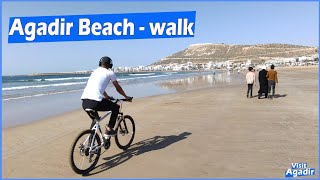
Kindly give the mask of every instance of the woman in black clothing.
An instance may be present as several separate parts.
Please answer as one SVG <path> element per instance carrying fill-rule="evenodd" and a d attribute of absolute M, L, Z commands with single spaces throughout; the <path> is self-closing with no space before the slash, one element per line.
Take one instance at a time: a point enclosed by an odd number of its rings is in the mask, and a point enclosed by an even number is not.
<path fill-rule="evenodd" d="M 268 79 L 266 77 L 267 73 L 266 69 L 266 65 L 259 73 L 259 82 L 260 88 L 258 92 L 258 98 L 260 99 L 263 93 L 265 94 L 265 98 L 269 97 L 268 96 Z"/>

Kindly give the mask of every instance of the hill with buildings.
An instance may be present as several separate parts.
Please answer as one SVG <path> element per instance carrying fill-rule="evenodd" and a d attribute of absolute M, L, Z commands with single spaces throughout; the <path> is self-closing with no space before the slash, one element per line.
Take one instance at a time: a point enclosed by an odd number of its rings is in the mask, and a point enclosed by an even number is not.
<path fill-rule="evenodd" d="M 313 47 L 296 45 L 284 44 L 268 44 L 246 45 L 239 45 L 217 44 L 206 43 L 204 44 L 194 44 L 183 50 L 173 54 L 158 61 L 151 65 L 160 65 L 176 63 L 181 64 L 189 62 L 198 63 L 206 63 L 212 61 L 244 61 L 248 60 L 257 61 L 264 61 L 272 59 L 281 58 L 296 58 L 305 56 L 309 57 L 312 56 L 316 56 L 318 53 L 318 47 Z"/>

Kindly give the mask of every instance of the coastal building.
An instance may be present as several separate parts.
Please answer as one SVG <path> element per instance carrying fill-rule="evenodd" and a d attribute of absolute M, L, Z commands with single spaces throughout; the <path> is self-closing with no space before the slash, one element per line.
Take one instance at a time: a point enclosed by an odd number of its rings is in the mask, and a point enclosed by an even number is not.
<path fill-rule="evenodd" d="M 314 55 L 312 56 L 290 57 L 291 58 L 275 57 L 270 59 L 266 58 L 260 58 L 260 60 L 246 59 L 233 59 L 217 61 L 213 62 L 213 60 L 209 59 L 201 59 L 205 62 L 199 62 L 199 60 L 195 58 L 182 61 L 181 63 L 175 63 L 152 65 L 147 66 L 127 67 L 120 67 L 116 68 L 116 71 L 123 72 L 136 72 L 143 71 L 141 72 L 150 71 L 179 71 L 202 70 L 223 69 L 227 69 L 231 71 L 236 70 L 247 70 L 249 66 L 254 68 L 261 69 L 262 65 L 271 66 L 273 63 L 276 67 L 289 66 L 297 66 L 314 65 L 318 65 L 318 55 Z"/>

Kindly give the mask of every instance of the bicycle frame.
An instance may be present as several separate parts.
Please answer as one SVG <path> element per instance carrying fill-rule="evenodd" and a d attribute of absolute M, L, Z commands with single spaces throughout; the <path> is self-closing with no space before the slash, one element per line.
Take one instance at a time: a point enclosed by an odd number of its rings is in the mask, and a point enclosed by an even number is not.
<path fill-rule="evenodd" d="M 111 114 L 111 111 L 108 111 L 104 116 L 99 119 L 94 119 L 95 123 L 91 129 L 92 130 L 94 131 L 93 139 L 98 133 L 100 139 L 103 140 L 100 142 L 102 142 L 100 146 L 93 146 L 94 144 L 94 140 L 92 141 L 91 142 L 89 150 L 89 153 L 93 153 L 91 152 L 95 150 L 95 149 L 99 149 L 103 147 L 105 145 L 105 141 L 106 139 L 110 139 L 111 136 L 104 137 L 104 135 L 101 130 L 100 125 L 99 123 L 104 119 Z M 118 118 L 116 120 L 116 125 L 115 123 L 116 130 L 119 125 L 120 120 L 123 118 L 123 113 L 121 112 L 122 106 L 122 101 L 120 100 L 116 102 L 120 106 Z M 84 144 L 86 143 L 89 138 L 90 140 L 90 136 L 89 135 L 83 143 Z M 120 117 L 122 118 L 119 118 Z"/>

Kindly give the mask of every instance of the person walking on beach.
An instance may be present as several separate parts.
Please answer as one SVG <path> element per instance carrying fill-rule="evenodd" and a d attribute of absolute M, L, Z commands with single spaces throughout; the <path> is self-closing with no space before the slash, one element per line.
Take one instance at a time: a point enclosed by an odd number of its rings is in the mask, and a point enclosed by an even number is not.
<path fill-rule="evenodd" d="M 269 98 L 275 99 L 274 98 L 275 93 L 275 89 L 276 83 L 278 83 L 277 71 L 274 70 L 274 66 L 275 67 L 272 63 L 271 68 L 272 69 L 268 71 L 266 75 L 266 76 L 268 79 L 268 88 Z M 272 98 L 270 94 L 271 90 L 271 87 L 272 89 Z"/>
<path fill-rule="evenodd" d="M 248 86 L 247 93 L 247 98 L 249 98 L 249 91 L 250 93 L 250 98 L 252 98 L 253 85 L 255 82 L 255 73 L 253 72 L 253 68 L 251 67 L 249 67 L 249 71 L 246 75 L 246 82 Z"/>
<path fill-rule="evenodd" d="M 265 98 L 269 97 L 268 96 L 268 80 L 266 76 L 267 76 L 266 66 L 263 66 L 261 72 L 260 70 L 258 76 L 259 82 L 260 87 L 259 89 L 258 94 L 258 98 L 259 100 L 264 92 Z"/>
<path fill-rule="evenodd" d="M 106 56 L 100 59 L 99 63 L 99 67 L 95 70 L 94 70 L 89 78 L 86 86 L 81 97 L 82 101 L 82 105 L 83 109 L 88 109 L 86 108 L 92 109 L 98 111 L 112 111 L 109 123 L 106 127 L 106 134 L 111 136 L 116 135 L 116 131 L 113 129 L 116 122 L 116 118 L 118 117 L 119 109 L 119 105 L 111 101 L 108 95 L 105 90 L 110 80 L 112 82 L 118 93 L 128 99 L 132 100 L 132 97 L 127 96 L 118 82 L 115 73 L 111 69 L 113 65 L 112 59 Z"/>

